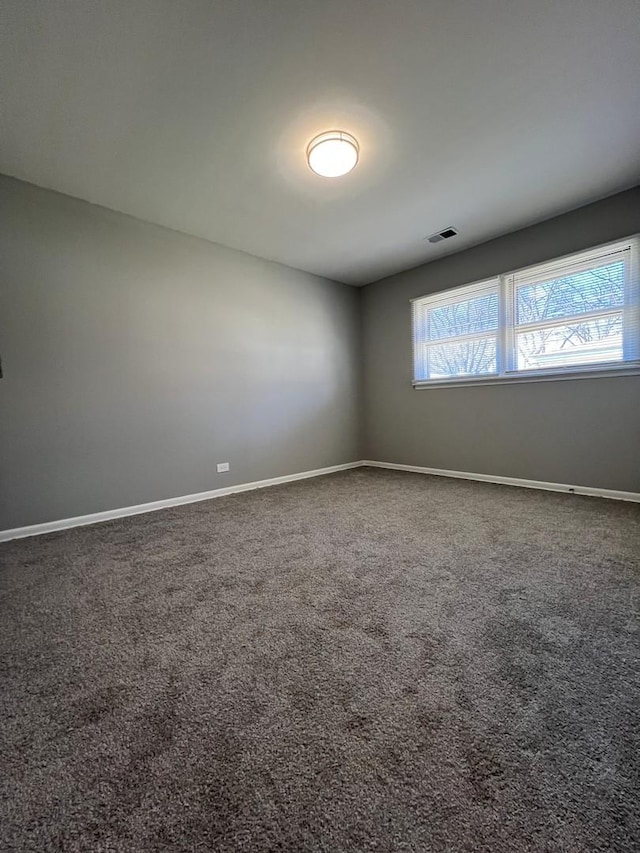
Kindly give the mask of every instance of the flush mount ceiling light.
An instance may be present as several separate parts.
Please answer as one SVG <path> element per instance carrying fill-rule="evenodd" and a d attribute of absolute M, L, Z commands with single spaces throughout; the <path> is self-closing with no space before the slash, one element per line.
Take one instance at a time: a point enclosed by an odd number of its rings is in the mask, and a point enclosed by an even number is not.
<path fill-rule="evenodd" d="M 319 135 L 312 139 L 307 148 L 307 158 L 310 168 L 317 174 L 324 177 L 337 177 L 348 173 L 356 166 L 359 156 L 359 146 L 357 140 L 348 133 L 341 131 L 329 131 Z"/>

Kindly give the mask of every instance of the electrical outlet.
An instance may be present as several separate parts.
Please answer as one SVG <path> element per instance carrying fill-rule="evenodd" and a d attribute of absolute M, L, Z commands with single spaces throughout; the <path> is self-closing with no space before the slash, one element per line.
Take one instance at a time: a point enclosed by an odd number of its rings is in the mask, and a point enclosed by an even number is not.
<path fill-rule="evenodd" d="M 218 463 L 217 466 L 217 472 L 219 473 L 226 472 L 230 470 L 230 465 L 227 461 L 223 463 Z"/>

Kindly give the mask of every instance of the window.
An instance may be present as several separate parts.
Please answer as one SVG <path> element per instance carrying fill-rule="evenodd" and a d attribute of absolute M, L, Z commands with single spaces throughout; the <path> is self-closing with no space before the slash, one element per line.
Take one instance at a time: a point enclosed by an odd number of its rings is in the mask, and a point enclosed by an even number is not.
<path fill-rule="evenodd" d="M 640 306 L 638 264 L 638 237 L 634 238 L 412 301 L 414 386 L 463 384 L 528 379 L 551 379 L 569 376 L 602 374 L 640 368 Z"/>

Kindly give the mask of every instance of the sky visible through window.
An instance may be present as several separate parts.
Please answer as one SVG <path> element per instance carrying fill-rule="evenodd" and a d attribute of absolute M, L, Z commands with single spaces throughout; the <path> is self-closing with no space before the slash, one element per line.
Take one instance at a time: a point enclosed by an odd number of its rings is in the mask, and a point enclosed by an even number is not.
<path fill-rule="evenodd" d="M 482 334 L 478 337 L 473 337 L 429 346 L 427 355 L 429 374 L 432 378 L 460 375 L 481 375 L 495 373 L 497 366 L 497 336 L 499 320 L 499 296 L 496 292 L 435 307 L 428 312 L 427 328 L 428 341 L 437 341 L 444 338 Z"/>
<path fill-rule="evenodd" d="M 518 369 L 534 369 L 571 364 L 585 364 L 621 360 L 623 355 L 622 324 L 622 311 L 624 304 L 625 266 L 623 260 L 610 264 L 543 282 L 518 286 L 516 301 L 516 328 L 525 324 L 572 318 L 571 322 L 546 326 L 529 331 L 516 331 Z M 594 312 L 607 312 L 600 315 L 593 316 Z"/>

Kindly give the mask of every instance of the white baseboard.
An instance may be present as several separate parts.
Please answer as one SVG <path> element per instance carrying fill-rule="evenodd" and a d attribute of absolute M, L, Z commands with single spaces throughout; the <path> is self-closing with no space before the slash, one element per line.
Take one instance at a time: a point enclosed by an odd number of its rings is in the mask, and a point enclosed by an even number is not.
<path fill-rule="evenodd" d="M 640 503 L 640 493 L 506 477 L 369 460 L 352 462 L 274 478 L 231 486 L 199 493 L 65 519 L 0 531 L 0 542 L 40 535 L 79 526 L 83 526 L 186 504 L 208 500 L 223 496 L 277 485 L 360 467 L 373 467 L 403 471 L 527 488 L 571 493 Z"/>
<path fill-rule="evenodd" d="M 534 489 L 573 493 L 575 494 L 636 502 L 640 502 L 640 493 L 614 490 L 578 485 L 572 485 L 516 478 L 466 472 L 409 465 L 368 460 L 363 460 L 359 465 L 366 466 L 412 472 L 452 478 L 455 478 Z"/>
<path fill-rule="evenodd" d="M 230 486 L 199 493 L 172 498 L 70 518 L 0 531 L 0 542 L 40 535 L 75 527 L 88 525 L 134 515 L 146 513 L 176 506 L 208 500 L 246 491 L 268 487 L 337 472 L 361 466 L 363 462 L 358 461 L 257 481 Z"/>

